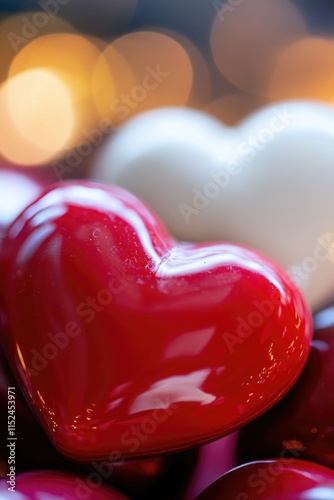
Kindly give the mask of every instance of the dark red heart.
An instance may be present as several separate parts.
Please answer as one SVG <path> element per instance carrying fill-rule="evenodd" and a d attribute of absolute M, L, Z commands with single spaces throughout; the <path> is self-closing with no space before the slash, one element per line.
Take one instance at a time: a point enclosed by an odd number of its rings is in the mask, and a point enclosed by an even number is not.
<path fill-rule="evenodd" d="M 239 442 L 239 458 L 240 462 L 280 456 L 295 457 L 318 462 L 334 469 L 334 395 L 331 389 L 334 378 L 334 307 L 324 310 L 315 316 L 314 320 L 315 328 L 310 355 L 306 366 L 301 376 L 293 388 L 280 402 L 258 419 L 246 426 L 241 432 Z"/>
<path fill-rule="evenodd" d="M 70 182 L 51 189 L 23 212 L 10 228 L 4 246 L 5 281 L 2 291 L 5 305 L 5 344 L 8 355 L 37 413 L 55 446 L 68 457 L 84 461 L 145 456 L 182 449 L 216 439 L 238 428 L 268 409 L 289 389 L 299 375 L 307 359 L 311 334 L 311 317 L 301 294 L 278 266 L 253 251 L 229 244 L 176 244 L 152 212 L 135 197 L 120 189 L 86 182 Z"/>
<path fill-rule="evenodd" d="M 13 498 L 28 500 L 50 500 L 54 499 L 65 500 L 128 500 L 125 496 L 119 492 L 111 488 L 99 484 L 95 489 L 93 494 L 84 488 L 84 477 L 82 477 L 53 471 L 36 471 L 13 476 L 13 482 L 14 486 L 11 486 L 11 478 L 0 480 L 0 496 L 1 500 L 9 500 Z M 12 487 L 15 490 L 7 490 Z"/>
<path fill-rule="evenodd" d="M 199 496 L 197 500 L 297 500 L 328 500 L 334 498 L 334 472 L 330 469 L 310 462 L 292 459 L 280 459 L 275 460 L 259 461 L 243 465 L 227 473 L 209 487 Z"/>

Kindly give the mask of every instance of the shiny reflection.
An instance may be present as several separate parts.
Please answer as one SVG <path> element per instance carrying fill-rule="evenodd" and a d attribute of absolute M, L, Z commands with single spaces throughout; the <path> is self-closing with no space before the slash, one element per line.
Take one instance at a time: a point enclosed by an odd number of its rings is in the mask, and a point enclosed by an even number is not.
<path fill-rule="evenodd" d="M 140 242 L 152 266 L 152 269 L 160 263 L 162 257 L 156 251 L 153 244 L 150 233 L 148 231 L 146 226 L 139 213 L 136 212 L 133 208 L 128 206 L 120 200 L 110 194 L 99 189 L 94 190 L 84 186 L 70 186 L 67 190 L 68 197 L 76 200 L 77 205 L 82 205 L 85 209 L 88 206 L 103 212 L 108 205 L 108 208 L 113 214 L 126 220 L 130 227 L 134 229 L 140 240 Z"/>
<path fill-rule="evenodd" d="M 43 216 L 43 210 L 48 210 L 50 206 L 55 205 L 52 210 L 52 214 L 58 213 L 58 206 L 56 209 L 56 205 L 64 201 L 63 197 L 59 197 L 59 191 L 56 189 L 46 193 L 42 198 L 37 201 L 31 206 L 25 209 L 20 216 L 9 229 L 9 238 L 15 239 L 19 234 L 23 227 L 25 223 L 32 220 L 32 227 L 38 227 L 33 221 L 36 216 L 39 225 L 46 222 L 52 222 L 52 221 Z"/>
<path fill-rule="evenodd" d="M 20 266 L 25 264 L 34 254 L 47 239 L 55 232 L 55 227 L 52 223 L 48 225 L 44 225 L 35 229 L 35 230 L 26 240 L 24 244 L 21 248 L 17 256 L 17 264 Z"/>
<path fill-rule="evenodd" d="M 47 193 L 38 201 L 24 212 L 21 219 L 16 222 L 12 227 L 10 231 L 10 237 L 17 236 L 22 227 L 22 220 L 26 221 L 30 221 L 31 227 L 36 227 L 36 229 L 45 224 L 51 224 L 54 219 L 57 219 L 67 211 L 66 206 L 66 201 L 75 199 L 76 205 L 86 208 L 94 209 L 100 212 L 104 212 L 107 208 L 113 215 L 124 219 L 130 227 L 134 229 L 140 240 L 140 242 L 151 265 L 152 269 L 160 264 L 163 253 L 157 253 L 152 241 L 151 236 L 141 216 L 133 207 L 129 207 L 126 202 L 114 196 L 109 192 L 96 187 L 96 189 L 82 185 L 73 185 L 69 184 L 66 188 L 62 187 L 53 190 Z M 52 226 L 47 226 L 49 232 Z M 164 252 L 168 251 L 167 245 Z M 35 235 L 32 241 L 35 242 Z M 27 255 L 31 255 L 30 250 Z"/>
<path fill-rule="evenodd" d="M 179 357 L 199 356 L 201 353 L 209 344 L 213 338 L 215 333 L 215 328 L 211 327 L 198 331 L 194 331 L 185 333 L 170 341 L 167 346 L 164 354 L 164 358 L 167 359 Z"/>
<path fill-rule="evenodd" d="M 18 357 L 22 365 L 23 370 L 26 376 L 27 373 L 27 369 L 23 358 L 22 353 L 18 344 L 17 342 L 16 345 L 16 349 Z"/>
<path fill-rule="evenodd" d="M 150 211 L 130 194 L 117 188 L 77 181 L 54 187 L 24 212 L 12 227 L 4 249 L 9 269 L 1 292 L 4 296 L 9 325 L 5 332 L 7 345 L 18 343 L 27 371 L 34 405 L 54 445 L 69 458 L 89 461 L 107 459 L 111 449 L 119 449 L 124 457 L 136 457 L 198 445 L 232 431 L 268 408 L 271 402 L 288 390 L 304 366 L 310 334 L 310 323 L 306 306 L 272 264 L 250 251 L 229 245 L 197 245 L 177 244 L 169 237 Z M 117 275 L 120 267 L 125 280 L 106 300 L 100 300 L 112 274 Z M 157 263 L 170 259 L 180 274 L 161 278 Z M 276 279 L 289 299 L 284 302 L 279 295 L 273 308 L 268 301 Z M 134 432 L 144 430 L 144 438 L 133 448 Z M 170 282 L 170 294 L 160 289 L 161 281 Z M 302 317 L 302 327 L 296 332 L 296 311 Z M 233 339 L 232 350 L 224 336 L 227 331 Z M 107 233 L 111 244 L 100 251 Z M 278 357 L 278 346 L 288 355 Z M 216 264 L 213 268 L 207 267 L 211 257 Z M 91 238 L 86 237 L 86 228 L 91 228 Z M 46 241 L 51 226 L 53 235 Z M 239 270 L 235 282 L 234 267 Z M 184 260 L 187 274 L 182 274 Z M 278 317 L 278 304 L 283 309 Z"/>
<path fill-rule="evenodd" d="M 306 500 L 332 500 L 333 498 L 334 490 L 333 492 L 333 487 L 319 486 L 317 487 L 311 489 L 311 490 L 304 493 L 303 498 Z M 314 475 L 310 474 L 306 476 L 312 477 Z"/>
<path fill-rule="evenodd" d="M 49 221 L 56 220 L 63 216 L 67 211 L 66 207 L 64 206 L 47 206 L 45 209 L 40 212 L 36 213 L 30 221 L 30 226 L 32 227 L 36 227 L 38 230 L 38 227 L 44 224 L 44 222 Z M 25 213 L 29 213 L 29 209 L 28 211 Z"/>
<path fill-rule="evenodd" d="M 239 280 L 238 271 L 240 267 L 254 273 L 258 273 L 263 276 L 278 290 L 281 301 L 290 300 L 283 288 L 279 278 L 273 274 L 272 268 L 259 261 L 250 260 L 248 251 L 243 249 L 242 247 L 225 245 L 223 250 L 221 245 L 212 244 L 208 246 L 204 246 L 188 244 L 185 244 L 171 249 L 166 259 L 162 260 L 157 269 L 157 275 L 161 278 L 170 278 L 174 276 L 179 276 L 190 275 L 196 272 L 206 272 L 215 268 L 219 265 L 229 268 L 233 274 L 231 279 L 229 276 L 229 283 L 233 283 Z"/>
<path fill-rule="evenodd" d="M 16 366 L 20 375 L 21 376 L 27 390 L 27 394 L 28 393 L 30 397 L 32 394 L 32 387 L 30 379 L 30 374 L 25 363 L 24 358 L 19 345 L 16 341 L 15 343 L 15 347 L 17 358 L 16 362 Z"/>
<path fill-rule="evenodd" d="M 216 64 L 220 72 L 237 87 L 247 92 L 260 94 L 264 91 L 273 66 L 275 57 L 286 44 L 306 34 L 306 27 L 302 16 L 295 6 L 287 0 L 253 0 L 240 2 L 229 15 L 225 15 L 223 19 L 219 12 L 213 24 L 211 35 L 211 49 Z"/>
<path fill-rule="evenodd" d="M 189 402 L 198 403 L 202 405 L 210 404 L 216 400 L 216 396 L 205 392 L 201 387 L 212 372 L 207 369 L 184 375 L 175 376 L 160 380 L 152 385 L 150 389 L 142 393 L 135 398 L 130 410 L 129 414 L 135 414 L 143 411 L 154 410 L 160 401 L 168 400 L 167 410 L 172 403 L 185 402 Z"/>
<path fill-rule="evenodd" d="M 229 251 L 223 252 L 220 245 L 215 246 L 213 245 L 207 248 L 198 248 L 190 244 L 188 248 L 185 244 L 182 249 L 177 247 L 173 248 L 166 259 L 160 262 L 157 271 L 157 275 L 161 278 L 170 278 L 174 276 L 184 276 L 192 274 L 199 271 L 206 272 L 213 269 L 218 265 L 232 266 L 236 267 L 235 271 L 237 275 L 237 266 L 240 265 L 240 257 L 242 260 L 242 255 L 237 255 L 227 252 Z M 250 267 L 260 270 L 258 265 L 254 263 L 250 263 Z"/>
<path fill-rule="evenodd" d="M 2 155 L 12 162 L 22 165 L 36 165 L 44 163 L 57 156 L 71 138 L 74 126 L 74 116 L 71 98 L 68 88 L 56 74 L 50 71 L 38 68 L 33 70 L 25 71 L 8 80 L 0 89 L 0 151 Z"/>
<path fill-rule="evenodd" d="M 334 40 L 309 37 L 297 41 L 287 46 L 280 54 L 272 71 L 270 81 L 268 87 L 268 98 L 274 101 L 286 99 L 317 99 L 334 104 Z"/>
<path fill-rule="evenodd" d="M 334 478 L 333 471 L 310 461 L 298 460 L 301 451 L 297 448 L 296 452 L 290 455 L 280 452 L 280 458 L 269 459 L 265 458 L 253 460 L 249 463 L 244 463 L 227 473 L 214 483 L 198 498 L 202 500 L 238 499 L 280 500 L 325 500 L 334 498 Z M 253 488 L 262 485 L 257 490 Z"/>

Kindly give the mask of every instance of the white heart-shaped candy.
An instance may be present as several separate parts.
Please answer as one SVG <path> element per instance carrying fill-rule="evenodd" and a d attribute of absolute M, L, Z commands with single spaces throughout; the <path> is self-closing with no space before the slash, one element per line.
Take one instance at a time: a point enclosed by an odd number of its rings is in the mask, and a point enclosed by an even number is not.
<path fill-rule="evenodd" d="M 254 248 L 270 256 L 286 268 L 305 294 L 313 310 L 321 306 L 334 292 L 334 109 L 326 105 L 309 102 L 289 102 L 267 107 L 252 115 L 235 129 L 228 128 L 202 112 L 187 109 L 165 108 L 145 113 L 129 121 L 110 140 L 96 158 L 92 176 L 96 179 L 117 184 L 131 191 L 144 200 L 157 212 L 173 234 L 180 240 L 199 241 L 221 240 L 234 242 Z"/>

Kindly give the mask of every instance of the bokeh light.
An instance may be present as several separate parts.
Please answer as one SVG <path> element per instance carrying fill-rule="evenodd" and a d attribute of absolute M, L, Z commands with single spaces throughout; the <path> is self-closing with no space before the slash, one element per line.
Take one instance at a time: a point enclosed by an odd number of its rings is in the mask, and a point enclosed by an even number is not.
<path fill-rule="evenodd" d="M 287 0 L 248 0 L 239 3 L 228 10 L 224 5 L 218 13 L 212 26 L 211 39 L 211 46 L 213 57 L 218 68 L 223 75 L 238 88 L 246 92 L 260 94 L 265 91 L 269 76 L 273 67 L 276 55 L 283 49 L 285 45 L 301 37 L 307 32 L 304 19 L 298 10 Z"/>
<path fill-rule="evenodd" d="M 75 128 L 73 132 L 73 146 L 80 137 L 83 129 L 93 127 L 97 119 L 97 114 L 92 92 L 93 71 L 100 53 L 97 45 L 87 38 L 76 34 L 52 34 L 37 38 L 30 43 L 17 54 L 11 65 L 9 73 L 10 78 L 24 71 L 42 67 L 49 70 L 60 78 L 66 86 L 71 97 L 75 115 Z"/>
<path fill-rule="evenodd" d="M 334 39 L 324 39 L 312 37 L 306 37 L 291 44 L 279 55 L 268 86 L 268 98 L 273 101 L 287 99 L 316 99 L 326 101 L 332 104 L 334 103 Z"/>
<path fill-rule="evenodd" d="M 160 32 L 170 37 L 179 43 L 186 51 L 192 65 L 193 75 L 193 80 L 191 93 L 188 100 L 187 105 L 191 107 L 200 108 L 209 101 L 211 92 L 211 82 L 210 65 L 204 55 L 194 42 L 193 43 L 190 39 L 174 31 L 164 29 Z"/>
<path fill-rule="evenodd" d="M 3 19 L 0 23 L 0 41 L 1 53 L 0 76 L 0 82 L 6 78 L 10 65 L 16 54 L 31 42 L 41 36 L 53 33 L 72 33 L 75 31 L 72 25 L 68 22 L 59 17 L 52 16 L 48 16 L 44 13 L 30 12 L 25 12 L 20 14 L 10 16 Z"/>
<path fill-rule="evenodd" d="M 22 165 L 37 165 L 45 163 L 58 155 L 70 140 L 74 124 L 74 115 L 70 93 L 65 85 L 57 75 L 46 69 L 36 69 L 23 72 L 13 77 L 4 83 L 0 90 L 0 152 L 5 158 L 14 163 Z"/>
<path fill-rule="evenodd" d="M 98 58 L 94 71 L 92 88 L 94 101 L 100 117 L 108 119 L 112 117 L 112 104 L 115 100 L 120 98 L 124 89 L 132 89 L 136 86 L 136 81 L 133 73 L 125 57 L 110 43 L 105 49 Z"/>
<path fill-rule="evenodd" d="M 163 106 L 182 106 L 187 103 L 192 89 L 193 79 L 193 70 L 190 58 L 184 47 L 167 35 L 151 31 L 142 31 L 125 35 L 117 39 L 112 43 L 112 47 L 127 61 L 134 78 L 134 86 L 130 78 L 125 82 L 120 95 L 110 103 L 110 115 L 114 123 L 119 123 L 140 112 Z"/>
<path fill-rule="evenodd" d="M 286 0 L 0 0 L 0 249 L 8 226 L 46 186 L 58 181 L 97 179 L 102 182 L 123 182 L 121 176 L 109 174 L 120 172 L 122 163 L 131 163 L 124 186 L 161 206 L 166 202 L 166 224 L 175 211 L 175 221 L 209 215 L 220 196 L 216 189 L 219 184 L 222 199 L 229 194 L 224 190 L 234 173 L 242 172 L 238 182 L 235 177 L 227 188 L 242 191 L 242 204 L 247 204 L 247 217 L 239 220 L 244 232 L 255 234 L 264 220 L 276 215 L 262 209 L 265 197 L 275 196 L 280 182 L 285 184 L 283 204 L 287 205 L 289 186 L 283 176 L 257 196 L 247 198 L 247 188 L 257 183 L 256 170 L 264 164 L 261 182 L 271 178 L 274 158 L 281 174 L 288 161 L 292 181 L 295 167 L 313 168 L 320 186 L 320 166 L 331 153 L 330 131 L 333 122 L 334 86 L 334 1 Z M 99 484 L 111 485 L 129 498 L 195 498 L 222 473 L 222 455 L 228 467 L 235 467 L 237 436 L 236 432 L 229 448 L 223 450 L 219 440 L 188 452 L 111 463 L 109 479 L 104 473 L 108 468 L 102 464 Z M 95 491 L 91 479 L 98 469 L 90 464 L 68 462 L 49 444 L 35 438 L 38 461 L 33 460 L 30 443 L 20 442 L 20 456 L 15 465 L 16 474 L 43 467 L 72 471 L 82 493 Z M 161 174 L 154 186 L 148 167 L 151 154 L 154 166 L 168 163 L 171 186 L 182 194 L 179 205 L 162 195 L 168 186 Z M 286 104 L 286 114 L 269 106 L 272 102 L 303 99 L 325 101 L 326 105 L 292 104 L 303 109 L 303 116 L 289 126 L 290 104 Z M 289 229 L 293 215 L 304 214 L 307 202 L 306 175 L 298 187 L 306 205 L 299 203 L 296 189 L 291 191 L 291 218 L 282 222 Z M 199 168 L 193 182 L 178 185 L 177 177 L 188 164 L 192 172 Z M 0 478 L 9 474 L 8 449 L 0 446 Z M 7 409 L 7 374 L 0 380 L 0 405 Z M 17 429 L 23 435 L 32 434 L 24 425 L 25 412 L 17 414 Z M 222 160 L 222 151 L 228 171 L 219 180 L 215 172 Z M 0 334 L 5 333 L 6 315 L 0 302 Z M 265 238 L 272 239 L 279 222 L 277 217 Z M 119 130 L 127 120 L 150 110 L 157 110 L 135 119 Z M 328 260 L 334 261 L 333 244 L 329 242 Z M 259 210 L 251 228 L 250 209 Z M 323 188 L 330 193 L 328 177 L 323 176 Z M 300 223 L 300 235 L 307 237 L 308 228 Z M 314 210 L 310 222 L 323 223 Z M 305 283 L 320 270 L 307 271 Z M 192 156 L 194 140 L 198 145 L 196 156 Z M 333 297 L 323 292 L 323 298 L 330 303 Z M 239 166 L 235 160 L 235 152 L 243 159 Z M 197 239 L 205 239 L 205 226 Z M 314 238 L 314 247 L 323 238 Z M 328 234 L 333 238 L 332 227 L 328 227 Z M 37 484 L 35 495 L 41 500 Z M 143 388 L 147 381 L 138 380 Z M 324 283 L 331 282 L 325 275 Z"/>

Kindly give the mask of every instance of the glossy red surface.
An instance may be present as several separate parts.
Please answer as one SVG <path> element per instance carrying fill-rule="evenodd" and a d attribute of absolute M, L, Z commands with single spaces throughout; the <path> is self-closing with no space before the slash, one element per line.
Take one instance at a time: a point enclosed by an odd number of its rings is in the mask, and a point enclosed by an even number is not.
<path fill-rule="evenodd" d="M 263 458 L 270 458 L 284 455 L 315 461 L 321 464 L 334 468 L 334 393 L 332 389 L 334 378 L 334 308 L 332 307 L 324 310 L 315 316 L 314 321 L 315 330 L 308 362 L 300 378 L 291 390 L 280 402 L 258 419 L 248 425 L 241 431 L 239 445 L 239 459 L 241 463 L 247 461 Z"/>
<path fill-rule="evenodd" d="M 173 498 L 180 500 L 190 477 L 194 479 L 194 470 L 202 455 L 195 449 L 173 455 L 169 454 L 145 459 L 139 459 L 128 461 L 122 459 L 115 463 L 95 462 L 88 464 L 80 464 L 68 461 L 53 447 L 40 424 L 29 408 L 12 374 L 0 348 L 0 428 L 7 429 L 7 398 L 8 387 L 15 387 L 15 435 L 19 444 L 16 448 L 15 461 L 15 470 L 16 474 L 34 470 L 49 469 L 68 472 L 85 476 L 88 483 L 98 476 L 107 484 L 112 485 L 136 500 L 169 500 Z M 5 477 L 10 471 L 8 460 L 7 435 L 3 432 L 0 436 L 0 478 Z M 203 466 L 196 474 L 196 484 L 203 475 Z M 214 442 L 202 448 L 213 446 Z M 207 467 L 213 464 L 207 461 Z"/>
<path fill-rule="evenodd" d="M 293 384 L 306 362 L 312 329 L 310 314 L 301 295 L 280 268 L 255 252 L 230 244 L 177 244 L 150 210 L 135 197 L 120 189 L 87 182 L 70 182 L 53 188 L 23 212 L 11 227 L 4 245 L 5 281 L 2 291 L 5 305 L 5 345 L 12 364 L 52 442 L 66 456 L 79 460 L 133 458 L 182 449 L 218 438 L 255 418 L 278 400 Z"/>
<path fill-rule="evenodd" d="M 16 476 L 15 485 L 15 493 L 7 490 L 11 485 L 5 480 L 0 481 L 0 496 L 1 500 L 9 500 L 15 498 L 19 500 L 77 500 L 79 499 L 84 500 L 88 499 L 95 500 L 126 500 L 125 496 L 119 492 L 111 488 L 103 486 L 96 481 L 88 484 L 85 477 L 73 475 L 52 471 L 35 471 Z"/>
<path fill-rule="evenodd" d="M 239 467 L 229 472 L 208 488 L 203 494 L 199 496 L 197 500 L 321 500 L 334 499 L 334 474 L 332 470 L 314 463 L 300 460 L 285 459 L 253 462 Z"/>

